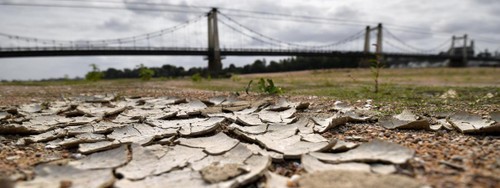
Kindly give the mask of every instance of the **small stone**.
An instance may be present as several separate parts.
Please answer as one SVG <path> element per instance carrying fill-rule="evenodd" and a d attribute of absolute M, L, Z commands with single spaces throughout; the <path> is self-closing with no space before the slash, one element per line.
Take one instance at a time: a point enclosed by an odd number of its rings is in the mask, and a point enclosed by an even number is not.
<path fill-rule="evenodd" d="M 444 93 L 439 97 L 442 99 L 446 99 L 453 98 L 451 99 L 457 98 L 458 94 L 457 94 L 456 90 L 450 89 Z"/>
<path fill-rule="evenodd" d="M 367 141 L 364 137 L 360 136 L 346 136 L 345 139 L 348 140 L 361 142 L 365 142 Z"/>
<path fill-rule="evenodd" d="M 60 188 L 71 188 L 73 183 L 71 182 L 73 181 L 67 180 L 64 180 L 60 181 Z"/>
<path fill-rule="evenodd" d="M 291 176 L 290 180 L 293 182 L 298 183 L 299 180 L 301 176 L 297 174 L 295 174 Z"/>
<path fill-rule="evenodd" d="M 17 155 L 13 156 L 10 156 L 6 157 L 6 160 L 10 161 L 14 161 L 19 159 L 21 157 Z"/>
<path fill-rule="evenodd" d="M 464 157 L 462 156 L 455 155 L 451 157 L 452 160 L 462 162 L 464 161 Z"/>
<path fill-rule="evenodd" d="M 285 187 L 291 183 L 293 183 L 288 177 L 282 176 L 278 174 L 271 172 L 267 172 L 266 175 L 266 180 L 265 187 L 268 188 L 283 188 Z"/>

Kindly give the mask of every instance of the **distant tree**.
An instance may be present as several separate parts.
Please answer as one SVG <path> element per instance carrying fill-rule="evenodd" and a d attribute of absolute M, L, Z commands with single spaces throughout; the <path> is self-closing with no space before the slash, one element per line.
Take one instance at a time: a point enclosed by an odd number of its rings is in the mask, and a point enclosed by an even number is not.
<path fill-rule="evenodd" d="M 264 72 L 266 71 L 266 64 L 265 59 L 263 60 L 259 60 L 259 59 L 255 61 L 254 62 L 251 66 L 251 73 L 255 73 Z"/>
<path fill-rule="evenodd" d="M 271 61 L 269 65 L 267 67 L 268 72 L 280 72 L 282 68 L 282 65 L 279 63 L 275 61 Z"/>
<path fill-rule="evenodd" d="M 139 76 L 141 79 L 141 80 L 145 81 L 149 81 L 154 76 L 155 72 L 153 70 L 146 67 L 142 64 L 141 63 L 138 67 L 139 71 Z"/>
<path fill-rule="evenodd" d="M 113 68 L 109 68 L 105 71 L 104 72 L 104 78 L 107 79 L 112 79 L 123 78 L 124 76 L 124 72 L 122 70 L 118 70 Z"/>
<path fill-rule="evenodd" d="M 104 77 L 104 73 L 100 71 L 97 65 L 95 64 L 90 64 L 91 68 L 92 66 L 92 71 L 88 72 L 85 77 L 86 80 L 89 81 L 95 82 L 100 80 Z"/>

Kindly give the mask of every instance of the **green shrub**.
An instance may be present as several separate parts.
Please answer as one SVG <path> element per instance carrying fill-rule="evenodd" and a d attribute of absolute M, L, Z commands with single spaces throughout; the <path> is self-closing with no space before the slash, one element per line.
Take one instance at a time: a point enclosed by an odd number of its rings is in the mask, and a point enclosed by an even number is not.
<path fill-rule="evenodd" d="M 139 70 L 139 75 L 142 81 L 147 81 L 151 80 L 151 79 L 154 75 L 155 74 L 154 70 L 150 69 L 146 67 L 142 64 L 138 66 Z"/>
<path fill-rule="evenodd" d="M 202 81 L 202 77 L 200 73 L 196 73 L 191 76 L 191 80 L 194 82 L 201 82 Z"/>
<path fill-rule="evenodd" d="M 104 77 L 104 73 L 101 72 L 96 64 L 91 64 L 90 66 L 92 67 L 92 71 L 88 72 L 85 76 L 85 78 L 88 82 L 89 81 L 95 82 L 100 80 Z"/>

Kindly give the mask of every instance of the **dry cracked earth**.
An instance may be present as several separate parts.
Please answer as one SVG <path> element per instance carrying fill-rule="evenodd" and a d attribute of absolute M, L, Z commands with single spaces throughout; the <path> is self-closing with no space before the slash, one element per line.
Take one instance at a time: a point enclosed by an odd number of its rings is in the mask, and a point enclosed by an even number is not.
<path fill-rule="evenodd" d="M 59 101 L 0 107 L 0 187 L 210 187 L 475 187 L 498 187 L 500 182 L 500 143 L 497 136 L 500 131 L 500 111 L 480 115 L 464 112 L 455 112 L 427 115 L 416 115 L 407 109 L 400 114 L 384 116 L 371 106 L 371 101 L 353 104 L 337 101 L 328 106 L 304 100 L 295 101 L 283 98 L 246 99 L 230 96 L 220 96 L 202 100 L 171 97 L 138 97 L 126 98 L 109 95 L 69 97 Z"/>

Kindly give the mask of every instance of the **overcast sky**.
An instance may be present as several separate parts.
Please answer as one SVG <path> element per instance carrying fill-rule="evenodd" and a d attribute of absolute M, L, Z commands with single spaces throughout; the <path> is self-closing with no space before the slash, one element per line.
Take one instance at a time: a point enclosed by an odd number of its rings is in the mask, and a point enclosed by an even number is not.
<path fill-rule="evenodd" d="M 180 24 L 209 11 L 208 7 L 221 7 L 220 11 L 242 24 L 264 35 L 292 43 L 313 45 L 326 44 L 340 40 L 362 30 L 367 24 L 374 26 L 380 22 L 395 35 L 410 45 L 425 49 L 434 47 L 451 38 L 452 34 L 459 35 L 467 33 L 469 37 L 475 40 L 476 52 L 487 48 L 491 51 L 500 50 L 500 0 L 422 0 L 418 1 L 400 0 L 348 0 L 343 1 L 337 0 L 242 0 L 236 1 L 208 0 L 105 0 L 119 3 L 98 3 L 94 1 L 76 0 L 72 2 L 57 0 L 0 0 L 0 4 L 5 3 L 26 3 L 115 7 L 119 9 L 103 9 L 0 5 L 0 33 L 48 39 L 76 41 L 83 40 L 97 40 L 132 36 L 155 31 Z M 133 68 L 141 63 L 147 66 L 160 66 L 164 64 L 171 64 L 187 68 L 204 66 L 208 63 L 201 57 L 135 56 L 98 56 L 94 57 L 16 58 L 0 59 L 0 79 L 12 79 L 23 80 L 49 78 L 84 76 L 90 69 L 89 64 L 96 63 L 101 69 L 114 68 Z M 184 35 L 174 35 L 179 40 L 178 45 L 188 45 L 193 44 L 206 45 L 206 19 L 192 25 L 183 31 Z M 341 21 L 328 21 L 314 20 L 307 23 L 287 20 L 267 15 L 249 14 L 232 10 L 239 9 L 251 11 L 269 12 L 289 15 L 321 17 L 336 19 Z M 220 24 L 221 46 L 232 47 L 257 45 L 256 43 L 230 32 L 228 28 Z M 150 7 L 140 6 L 140 8 L 165 9 L 164 11 L 148 11 L 138 10 L 136 5 L 126 2 L 141 2 L 162 3 L 186 6 L 201 6 L 196 8 L 171 7 Z M 232 63 L 241 66 L 261 57 L 228 57 L 223 61 L 224 67 Z M 0 47 L 16 46 L 16 43 L 0 36 Z M 158 45 L 169 42 L 166 35 L 159 43 L 160 39 L 149 42 Z M 359 40 L 350 48 L 361 48 L 363 40 Z M 168 10 L 183 10 L 178 12 Z M 383 49 L 391 50 L 389 46 Z"/>

